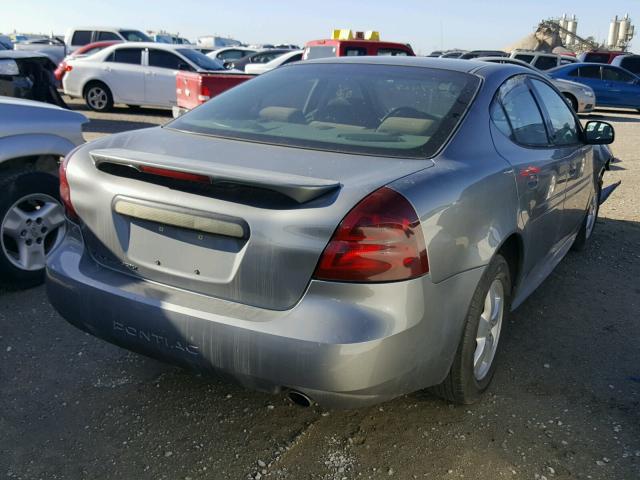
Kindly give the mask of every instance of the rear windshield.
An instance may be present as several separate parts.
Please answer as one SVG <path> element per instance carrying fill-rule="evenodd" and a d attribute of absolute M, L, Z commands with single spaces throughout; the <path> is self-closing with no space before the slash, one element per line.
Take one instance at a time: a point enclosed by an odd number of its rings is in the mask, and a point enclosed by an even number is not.
<path fill-rule="evenodd" d="M 123 37 L 126 41 L 133 42 L 152 42 L 152 39 L 141 31 L 133 30 L 120 30 L 119 32 Z"/>
<path fill-rule="evenodd" d="M 170 123 L 169 128 L 221 137 L 296 147 L 353 153 L 400 157 L 422 158 L 433 156 L 452 133 L 472 99 L 479 84 L 479 78 L 469 74 L 438 69 L 345 63 L 341 64 L 301 64 L 280 68 L 239 85 Z"/>
<path fill-rule="evenodd" d="M 319 58 L 336 57 L 337 55 L 337 46 L 316 46 L 314 47 L 308 47 L 304 54 L 304 60 L 310 60 Z"/>
<path fill-rule="evenodd" d="M 226 70 L 221 62 L 206 55 L 197 50 L 188 48 L 176 49 L 179 53 L 194 63 L 200 69 L 209 71 Z"/>

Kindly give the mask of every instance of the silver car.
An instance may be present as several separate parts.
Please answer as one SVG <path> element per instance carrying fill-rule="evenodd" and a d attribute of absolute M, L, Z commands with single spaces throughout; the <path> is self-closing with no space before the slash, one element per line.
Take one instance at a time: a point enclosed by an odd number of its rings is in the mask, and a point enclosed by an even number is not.
<path fill-rule="evenodd" d="M 546 73 L 539 70 L 529 63 L 514 58 L 496 57 L 482 57 L 475 60 L 481 61 L 504 64 L 518 65 L 535 71 L 546 76 L 549 80 L 565 97 L 576 113 L 588 113 L 593 111 L 595 107 L 595 93 L 591 87 L 583 84 L 562 79 L 557 79 L 549 77 Z"/>
<path fill-rule="evenodd" d="M 198 370 L 226 372 L 250 388 L 287 393 L 297 403 L 349 407 L 374 403 L 430 386 L 450 402 L 473 403 L 486 390 L 496 367 L 496 354 L 508 316 L 549 274 L 571 247 L 581 249 L 591 236 L 596 219 L 602 170 L 594 169 L 593 146 L 614 140 L 610 124 L 589 121 L 585 129 L 548 78 L 520 67 L 468 61 L 402 57 L 365 57 L 309 61 L 277 69 L 236 87 L 165 126 L 114 135 L 79 148 L 66 158 L 60 184 L 70 220 L 65 240 L 48 260 L 48 295 L 55 308 L 72 324 L 119 346 Z"/>

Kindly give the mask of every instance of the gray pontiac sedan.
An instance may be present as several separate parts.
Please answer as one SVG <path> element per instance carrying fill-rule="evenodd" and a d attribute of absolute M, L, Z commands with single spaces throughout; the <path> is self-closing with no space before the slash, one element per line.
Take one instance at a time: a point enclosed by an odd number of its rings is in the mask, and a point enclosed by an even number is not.
<path fill-rule="evenodd" d="M 392 57 L 311 60 L 280 68 L 234 88 L 162 127 L 117 134 L 80 147 L 67 156 L 60 170 L 61 195 L 69 219 L 64 239 L 47 260 L 48 297 L 61 315 L 78 328 L 125 348 L 201 371 L 223 372 L 253 389 L 287 393 L 296 403 L 351 407 L 375 403 L 427 387 L 451 402 L 469 403 L 478 399 L 491 382 L 507 316 L 533 292 L 572 247 L 578 250 L 590 239 L 598 213 L 603 167 L 594 161 L 593 146 L 613 142 L 613 127 L 600 121 L 583 126 L 549 79 L 522 67 L 469 61 Z"/>

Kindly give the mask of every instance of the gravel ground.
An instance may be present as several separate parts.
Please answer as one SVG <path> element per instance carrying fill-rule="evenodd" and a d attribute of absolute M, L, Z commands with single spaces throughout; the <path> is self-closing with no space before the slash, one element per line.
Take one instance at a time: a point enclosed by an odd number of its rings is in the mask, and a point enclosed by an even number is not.
<path fill-rule="evenodd" d="M 640 479 L 640 209 L 640 155 L 636 144 L 640 135 L 640 114 L 600 111 L 590 116 L 610 120 L 618 130 L 613 152 L 621 159 L 606 176 L 607 183 L 621 179 L 622 185 L 602 209 L 591 246 L 581 254 L 570 253 L 543 285 L 516 311 L 506 329 L 498 372 L 488 395 L 481 403 L 468 407 L 453 407 L 422 391 L 375 407 L 352 411 L 325 411 L 318 407 L 304 409 L 290 404 L 285 398 L 248 391 L 224 379 L 202 377 L 111 346 L 71 327 L 51 309 L 42 288 L 21 292 L 0 292 L 0 477 L 31 479 L 238 479 L 253 478 L 294 479 L 415 478 L 444 479 Z M 144 109 L 136 112 L 123 108 L 109 114 L 88 114 L 92 120 L 86 129 L 87 140 L 109 133 L 166 122 L 170 117 L 166 111 Z"/>

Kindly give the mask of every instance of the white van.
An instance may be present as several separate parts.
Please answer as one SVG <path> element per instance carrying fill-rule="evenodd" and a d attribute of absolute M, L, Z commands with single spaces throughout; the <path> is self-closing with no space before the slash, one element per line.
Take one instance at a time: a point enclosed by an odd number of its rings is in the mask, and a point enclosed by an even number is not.
<path fill-rule="evenodd" d="M 152 40 L 143 32 L 139 30 L 133 29 L 106 27 L 81 27 L 67 30 L 64 41 L 67 46 L 69 51 L 72 51 L 87 44 L 100 41 L 112 41 L 151 42 Z"/>
<path fill-rule="evenodd" d="M 539 70 L 548 70 L 558 66 L 577 62 L 577 58 L 567 55 L 559 55 L 551 53 L 532 51 L 527 51 L 517 50 L 511 53 L 510 57 L 530 64 Z"/>

